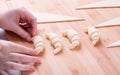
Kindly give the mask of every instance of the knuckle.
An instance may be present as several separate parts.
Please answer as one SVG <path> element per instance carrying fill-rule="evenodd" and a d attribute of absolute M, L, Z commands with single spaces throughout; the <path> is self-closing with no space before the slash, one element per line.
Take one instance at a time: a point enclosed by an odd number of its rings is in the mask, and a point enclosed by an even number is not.
<path fill-rule="evenodd" d="M 26 59 L 26 57 L 22 56 L 15 56 L 18 58 L 16 59 L 18 62 L 22 62 L 21 63 L 25 61 Z"/>
<path fill-rule="evenodd" d="M 17 62 L 23 62 L 24 57 L 20 56 L 21 55 L 17 55 L 13 53 L 12 54 L 10 57 L 11 60 Z"/>
<path fill-rule="evenodd" d="M 15 65 L 10 63 L 11 62 L 6 62 L 5 64 L 6 68 L 10 69 L 14 69 L 15 71 L 16 67 Z"/>

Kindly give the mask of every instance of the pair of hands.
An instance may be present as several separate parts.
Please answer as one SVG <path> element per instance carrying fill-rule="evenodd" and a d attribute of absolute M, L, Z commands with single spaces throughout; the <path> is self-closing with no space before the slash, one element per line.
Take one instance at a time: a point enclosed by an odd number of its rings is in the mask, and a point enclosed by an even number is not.
<path fill-rule="evenodd" d="M 0 40 L 0 73 L 3 75 L 9 75 L 6 71 L 6 69 L 12 69 L 26 71 L 31 71 L 35 69 L 36 68 L 32 65 L 35 63 L 40 63 L 40 60 L 37 56 L 36 58 L 37 53 L 36 51 L 30 48 L 25 47 L 8 41 Z M 31 41 L 31 37 L 35 35 L 36 33 L 37 28 L 36 25 L 36 19 L 27 9 L 23 8 L 19 8 L 17 9 L 11 10 L 4 13 L 0 14 L 0 27 L 6 30 L 12 31 L 13 32 L 17 34 L 22 37 L 28 41 Z M 26 25 L 22 26 L 18 23 L 26 23 Z M 26 63 L 28 64 L 25 64 Z"/>

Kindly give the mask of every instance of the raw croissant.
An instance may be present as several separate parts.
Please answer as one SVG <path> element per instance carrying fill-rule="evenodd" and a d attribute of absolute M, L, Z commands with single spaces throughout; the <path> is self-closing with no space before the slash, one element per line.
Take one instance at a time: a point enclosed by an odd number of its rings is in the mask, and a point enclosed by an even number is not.
<path fill-rule="evenodd" d="M 32 39 L 35 46 L 35 48 L 38 52 L 38 54 L 43 52 L 45 48 L 44 42 L 43 38 L 39 35 L 37 35 L 32 38 L 34 39 Z"/>
<path fill-rule="evenodd" d="M 87 27 L 85 30 L 85 32 L 87 32 L 91 40 L 93 45 L 96 45 L 99 40 L 100 39 L 98 30 L 94 27 Z"/>
<path fill-rule="evenodd" d="M 61 51 L 62 51 L 63 46 L 62 45 L 60 37 L 56 34 L 54 33 L 50 33 L 46 35 L 46 38 L 50 40 L 52 46 L 55 48 L 54 53 L 55 55 L 59 53 Z"/>
<path fill-rule="evenodd" d="M 78 33 L 74 30 L 73 29 L 70 29 L 66 30 L 64 33 L 63 31 L 63 36 L 67 37 L 71 42 L 71 45 L 68 47 L 72 50 L 78 48 L 80 45 L 80 37 Z"/>

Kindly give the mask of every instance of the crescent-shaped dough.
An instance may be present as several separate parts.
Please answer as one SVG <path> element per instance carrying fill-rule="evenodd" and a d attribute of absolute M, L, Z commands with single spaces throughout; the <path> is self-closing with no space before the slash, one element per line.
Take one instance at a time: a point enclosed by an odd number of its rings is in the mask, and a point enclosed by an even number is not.
<path fill-rule="evenodd" d="M 66 37 L 71 41 L 71 45 L 68 47 L 72 50 L 78 48 L 80 45 L 80 37 L 78 33 L 74 30 L 73 29 L 70 29 L 66 30 L 64 33 L 63 31 L 63 36 Z"/>
<path fill-rule="evenodd" d="M 100 39 L 98 30 L 94 27 L 87 27 L 85 30 L 85 32 L 87 32 L 91 40 L 93 45 L 96 45 L 99 40 Z"/>
<path fill-rule="evenodd" d="M 51 44 L 55 49 L 54 48 L 54 53 L 55 55 L 62 51 L 63 47 L 60 37 L 56 34 L 54 33 L 48 33 L 50 34 L 46 34 L 46 38 L 50 40 Z"/>
<path fill-rule="evenodd" d="M 37 35 L 32 38 L 32 39 L 35 46 L 35 48 L 38 52 L 38 54 L 43 52 L 45 48 L 44 42 L 43 38 L 39 35 Z"/>

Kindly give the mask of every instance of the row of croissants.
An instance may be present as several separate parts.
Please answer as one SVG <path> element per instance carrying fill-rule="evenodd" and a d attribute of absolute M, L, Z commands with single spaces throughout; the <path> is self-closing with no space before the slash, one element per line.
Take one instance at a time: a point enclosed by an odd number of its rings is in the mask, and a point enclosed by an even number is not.
<path fill-rule="evenodd" d="M 80 40 L 81 42 L 80 36 L 78 32 L 72 29 L 68 29 L 66 30 L 62 33 L 64 37 L 68 38 L 71 43 L 69 46 L 69 49 L 72 50 L 73 50 L 80 47 Z M 53 52 L 54 54 L 55 55 L 61 52 L 63 48 L 62 40 L 61 40 L 60 36 L 55 33 L 49 33 L 45 35 L 46 39 L 48 39 L 49 40 L 51 44 L 54 48 Z M 34 36 L 32 40 L 34 44 L 35 48 L 38 52 L 38 54 L 41 53 L 43 53 L 45 49 L 45 43 L 44 42 L 46 41 L 44 41 L 42 36 L 41 35 L 38 35 Z M 87 33 L 88 33 L 89 36 L 91 40 L 93 45 L 96 45 L 100 38 L 99 39 L 99 34 L 98 30 L 94 27 L 87 27 L 87 28 L 83 30 Z"/>

